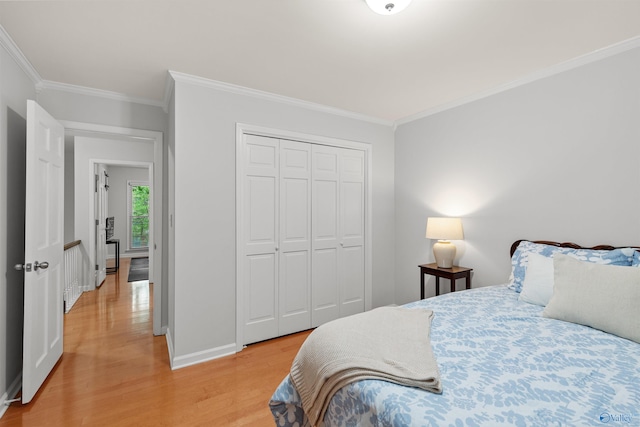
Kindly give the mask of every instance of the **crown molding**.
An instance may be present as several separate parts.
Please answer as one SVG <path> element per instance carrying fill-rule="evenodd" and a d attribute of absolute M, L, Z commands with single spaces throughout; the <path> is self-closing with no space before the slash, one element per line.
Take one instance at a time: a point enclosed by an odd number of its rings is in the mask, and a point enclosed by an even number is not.
<path fill-rule="evenodd" d="M 174 90 L 175 86 L 175 79 L 172 77 L 170 69 L 169 71 L 168 69 L 165 81 L 165 88 L 163 100 L 163 109 L 165 113 L 169 113 L 170 100 Z"/>
<path fill-rule="evenodd" d="M 284 104 L 330 114 L 386 126 L 393 126 L 394 122 L 365 115 L 324 105 L 259 90 L 213 80 L 170 70 L 169 73 L 170 78 L 178 82 L 182 82 L 211 89 L 218 90 Z M 168 98 L 164 103 L 168 106 Z"/>
<path fill-rule="evenodd" d="M 133 97 L 120 93 L 74 85 L 44 80 L 30 62 L 24 55 L 17 45 L 6 31 L 2 25 L 0 25 L 0 44 L 7 52 L 29 78 L 33 83 L 37 94 L 44 90 L 53 90 L 108 99 L 127 102 L 160 107 L 164 106 L 163 101 L 159 101 L 142 98 Z"/>
<path fill-rule="evenodd" d="M 36 84 L 36 90 L 38 93 L 44 90 L 52 90 L 94 97 L 118 101 L 152 106 L 164 108 L 164 102 L 159 100 L 155 100 L 139 97 L 134 97 L 124 94 L 116 92 L 92 88 L 69 84 L 44 80 L 42 80 Z"/>
<path fill-rule="evenodd" d="M 2 25 L 0 25 L 0 44 L 8 53 L 35 85 L 42 81 L 42 78 L 33 66 L 24 55 Z"/>
<path fill-rule="evenodd" d="M 632 49 L 640 47 L 640 35 L 626 40 L 594 51 L 560 63 L 513 81 L 479 93 L 466 97 L 461 98 L 404 118 L 397 120 L 394 124 L 394 129 L 401 125 L 409 123 L 448 110 L 521 86 L 585 65 L 619 54 Z"/>

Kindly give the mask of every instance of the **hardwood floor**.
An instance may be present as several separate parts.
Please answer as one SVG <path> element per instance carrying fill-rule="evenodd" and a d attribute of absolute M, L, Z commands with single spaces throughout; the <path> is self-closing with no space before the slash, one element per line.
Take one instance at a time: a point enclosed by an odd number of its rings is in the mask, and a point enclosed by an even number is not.
<path fill-rule="evenodd" d="M 24 405 L 14 402 L 0 420 L 0 427 L 5 426 L 276 426 L 267 407 L 270 396 L 287 373 L 298 349 L 308 334 L 304 332 L 270 341 L 252 345 L 238 354 L 174 371 L 170 369 L 165 336 L 153 337 L 152 330 L 151 289 L 147 281 L 126 283 L 129 261 L 122 258 L 119 273 L 110 275 L 98 290 L 84 293 L 69 314 L 65 315 L 65 337 L 63 357 L 31 403 Z"/>

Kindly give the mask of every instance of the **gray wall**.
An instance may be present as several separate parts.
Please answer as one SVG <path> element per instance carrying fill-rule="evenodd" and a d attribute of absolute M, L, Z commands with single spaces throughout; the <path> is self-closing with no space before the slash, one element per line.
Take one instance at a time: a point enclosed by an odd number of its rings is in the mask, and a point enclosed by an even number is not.
<path fill-rule="evenodd" d="M 15 62 L 0 38 L 0 406 L 1 415 L 6 407 L 1 403 L 8 398 L 13 398 L 18 386 L 22 368 L 23 283 L 23 273 L 12 269 L 15 264 L 24 262 L 25 167 L 26 155 L 26 99 L 35 99 L 34 84 Z"/>
<path fill-rule="evenodd" d="M 142 256 L 149 251 L 139 251 L 127 252 L 127 228 L 128 214 L 127 210 L 128 196 L 128 181 L 145 182 L 149 182 L 149 172 L 148 168 L 143 168 L 122 166 L 108 165 L 107 169 L 109 176 L 108 205 L 108 216 L 113 216 L 115 220 L 114 234 L 114 238 L 120 239 L 120 248 L 121 256 L 127 257 L 133 254 Z M 108 245 L 108 257 L 115 257 L 115 250 L 114 245 Z"/>
<path fill-rule="evenodd" d="M 640 242 L 640 193 L 638 187 L 640 180 L 640 48 L 632 50 L 509 90 L 456 108 L 399 126 L 396 133 L 395 193 L 396 197 L 396 303 L 403 303 L 420 298 L 418 264 L 433 260 L 430 241 L 424 238 L 427 216 L 462 216 L 466 240 L 458 243 L 460 265 L 474 268 L 474 287 L 505 283 L 510 272 L 509 249 L 511 243 L 520 238 L 571 241 L 585 245 L 603 244 L 636 245 Z M 433 278 L 427 287 L 427 295 L 433 295 Z"/>
<path fill-rule="evenodd" d="M 236 123 L 240 123 L 369 143 L 373 146 L 373 213 L 373 307 L 393 302 L 394 251 L 393 182 L 393 130 L 391 126 L 354 119 L 260 98 L 236 94 L 178 80 L 175 85 L 175 204 L 173 213 L 175 221 L 175 279 L 170 293 L 174 294 L 174 327 L 172 331 L 174 358 L 208 351 L 235 343 L 236 311 L 236 294 L 235 273 L 236 264 L 235 155 Z M 193 268 L 194 265 L 208 268 Z"/>
<path fill-rule="evenodd" d="M 66 92 L 58 90 L 44 89 L 38 93 L 37 102 L 58 120 L 63 120 L 87 123 L 95 123 L 112 126 L 165 132 L 167 117 L 161 107 L 139 104 L 122 100 L 110 99 L 76 93 Z"/>

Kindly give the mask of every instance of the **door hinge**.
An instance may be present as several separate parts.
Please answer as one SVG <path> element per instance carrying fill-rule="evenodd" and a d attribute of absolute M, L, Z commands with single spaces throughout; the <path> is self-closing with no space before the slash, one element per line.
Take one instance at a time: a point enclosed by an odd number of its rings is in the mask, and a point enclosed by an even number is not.
<path fill-rule="evenodd" d="M 95 266 L 95 270 L 98 271 L 99 269 L 99 265 L 96 264 Z"/>
<path fill-rule="evenodd" d="M 94 192 L 98 193 L 98 188 L 99 178 L 98 174 L 95 174 L 94 187 Z"/>
<path fill-rule="evenodd" d="M 96 219 L 95 221 L 95 225 L 99 225 L 99 219 Z"/>

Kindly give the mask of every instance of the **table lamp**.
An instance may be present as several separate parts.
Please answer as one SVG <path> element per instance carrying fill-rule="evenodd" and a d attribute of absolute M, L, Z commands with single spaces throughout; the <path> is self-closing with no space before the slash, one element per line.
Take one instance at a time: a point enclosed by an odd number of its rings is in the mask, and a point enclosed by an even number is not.
<path fill-rule="evenodd" d="M 463 240 L 463 232 L 461 218 L 435 217 L 430 217 L 427 219 L 426 234 L 426 238 L 439 240 L 433 245 L 433 252 L 438 268 L 452 268 L 456 252 L 456 246 L 449 241 L 452 240 Z"/>

